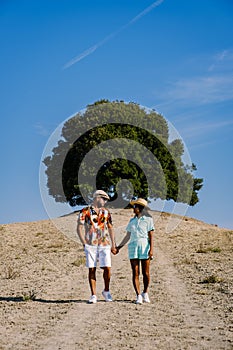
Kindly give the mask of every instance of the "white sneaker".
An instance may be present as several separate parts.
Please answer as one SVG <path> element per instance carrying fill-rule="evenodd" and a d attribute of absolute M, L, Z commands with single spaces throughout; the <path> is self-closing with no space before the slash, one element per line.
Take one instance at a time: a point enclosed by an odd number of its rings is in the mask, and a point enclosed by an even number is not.
<path fill-rule="evenodd" d="M 137 297 L 136 302 L 136 304 L 142 304 L 143 302 L 142 295 L 139 294 Z"/>
<path fill-rule="evenodd" d="M 102 294 L 106 302 L 112 302 L 112 297 L 109 291 L 104 291 L 103 289 Z"/>
<path fill-rule="evenodd" d="M 88 303 L 92 304 L 97 302 L 97 298 L 96 295 L 92 295 L 89 300 Z"/>
<path fill-rule="evenodd" d="M 141 295 L 143 299 L 144 302 L 149 303 L 150 303 L 150 299 L 149 298 L 148 293 L 142 293 Z"/>

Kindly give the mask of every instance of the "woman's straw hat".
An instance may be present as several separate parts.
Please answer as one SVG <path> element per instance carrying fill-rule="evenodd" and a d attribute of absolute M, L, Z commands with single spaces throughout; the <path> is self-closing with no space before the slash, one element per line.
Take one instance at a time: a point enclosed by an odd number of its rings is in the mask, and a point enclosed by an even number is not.
<path fill-rule="evenodd" d="M 132 205 L 136 205 L 136 204 L 140 205 L 144 207 L 147 207 L 147 203 L 148 204 L 146 200 L 142 198 L 138 198 L 138 199 L 130 201 L 131 206 Z"/>

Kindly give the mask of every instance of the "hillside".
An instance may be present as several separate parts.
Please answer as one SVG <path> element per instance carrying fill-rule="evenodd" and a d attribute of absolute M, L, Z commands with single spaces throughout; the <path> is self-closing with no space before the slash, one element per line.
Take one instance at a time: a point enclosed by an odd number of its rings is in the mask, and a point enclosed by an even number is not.
<path fill-rule="evenodd" d="M 117 255 L 112 257 L 112 268 L 111 291 L 114 301 L 110 303 L 104 303 L 101 293 L 103 287 L 102 272 L 98 268 L 97 279 L 98 304 L 90 305 L 86 303 L 90 295 L 83 249 L 75 235 L 76 218 L 74 214 L 51 221 L 46 221 L 0 225 L 0 250 L 1 256 L 0 279 L 0 350 L 58 350 L 107 349 L 111 346 L 115 349 L 156 349 L 160 350 L 195 349 L 227 350 L 233 348 L 233 231 L 216 227 L 191 218 L 184 218 L 172 232 L 166 233 L 168 223 L 176 225 L 177 217 L 164 213 L 152 212 L 156 227 L 154 253 L 155 257 L 151 264 L 150 304 L 136 305 L 126 247 Z M 132 214 L 132 210 L 112 210 L 117 243 L 121 240 L 126 225 Z"/>

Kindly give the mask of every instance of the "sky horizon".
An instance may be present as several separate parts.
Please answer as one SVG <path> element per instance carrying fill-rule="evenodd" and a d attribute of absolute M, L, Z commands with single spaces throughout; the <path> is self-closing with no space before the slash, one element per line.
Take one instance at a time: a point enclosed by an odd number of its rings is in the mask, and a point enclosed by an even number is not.
<path fill-rule="evenodd" d="M 188 209 L 186 215 L 211 224 L 233 229 L 232 206 L 233 188 L 232 184 L 233 114 L 233 3 L 229 0 L 205 0 L 176 1 L 166 0 L 132 2 L 132 0 L 90 2 L 70 0 L 50 1 L 9 0 L 0 2 L 1 54 L 1 78 L 0 88 L 2 100 L 1 107 L 1 158 L 2 162 L 1 181 L 2 206 L 0 224 L 41 220 L 49 218 L 40 195 L 39 176 L 44 149 L 53 132 L 68 118 L 82 110 L 88 105 L 101 99 L 130 101 L 157 111 L 174 126 L 184 141 L 192 161 L 198 167 L 193 176 L 204 179 L 203 187 L 198 193 L 200 203 Z"/>

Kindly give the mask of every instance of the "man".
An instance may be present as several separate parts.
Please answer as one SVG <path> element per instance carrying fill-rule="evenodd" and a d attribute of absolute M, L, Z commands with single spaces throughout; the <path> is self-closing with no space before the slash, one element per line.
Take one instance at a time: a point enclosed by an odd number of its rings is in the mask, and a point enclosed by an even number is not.
<path fill-rule="evenodd" d="M 116 255 L 116 247 L 111 215 L 109 211 L 104 207 L 106 202 L 110 199 L 107 193 L 102 190 L 97 190 L 93 195 L 93 205 L 83 208 L 78 215 L 77 233 L 84 247 L 86 258 L 86 265 L 89 269 L 88 275 L 91 294 L 89 301 L 89 303 L 97 303 L 96 288 L 96 271 L 97 261 L 99 261 L 99 266 L 103 269 L 104 289 L 102 294 L 106 302 L 112 302 L 112 297 L 110 293 L 109 288 L 111 273 L 111 252 Z"/>

